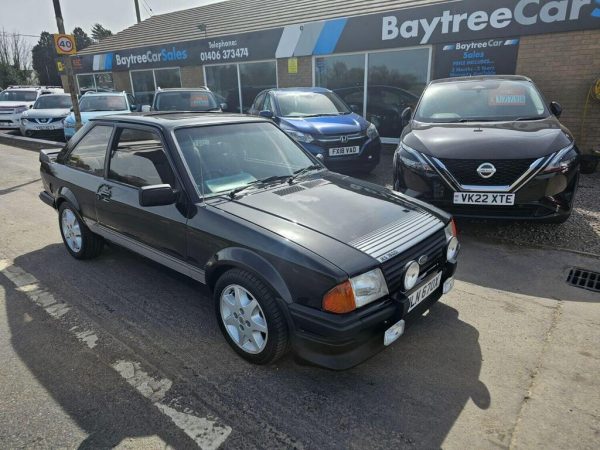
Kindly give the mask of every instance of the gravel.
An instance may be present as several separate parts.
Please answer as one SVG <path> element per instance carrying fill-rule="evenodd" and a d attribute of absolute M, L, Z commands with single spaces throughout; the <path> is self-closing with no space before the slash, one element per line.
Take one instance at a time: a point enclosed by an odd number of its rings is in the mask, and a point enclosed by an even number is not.
<path fill-rule="evenodd" d="M 600 171 L 590 175 L 581 175 L 579 189 L 576 196 L 575 208 L 570 219 L 565 224 L 544 224 L 521 221 L 510 221 L 504 222 L 476 220 L 460 220 L 459 229 L 463 234 L 489 240 L 507 241 L 517 246 L 547 246 L 592 254 L 600 256 Z M 382 161 L 372 174 L 360 178 L 392 188 L 392 162 L 394 147 L 386 147 L 382 154 Z"/>

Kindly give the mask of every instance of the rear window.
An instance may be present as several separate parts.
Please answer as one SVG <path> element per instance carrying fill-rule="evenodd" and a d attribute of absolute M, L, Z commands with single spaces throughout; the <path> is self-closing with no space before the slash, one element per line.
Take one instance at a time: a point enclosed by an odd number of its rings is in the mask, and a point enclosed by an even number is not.
<path fill-rule="evenodd" d="M 525 81 L 503 80 L 475 80 L 434 84 L 428 87 L 424 93 L 415 115 L 415 120 L 426 122 L 497 121 L 524 119 L 541 119 L 548 115 L 543 99 L 532 83 Z"/>
<path fill-rule="evenodd" d="M 154 109 L 158 111 L 207 111 L 220 109 L 219 108 L 213 94 L 207 91 L 179 91 L 175 92 L 161 92 L 156 94 L 155 104 Z"/>
<path fill-rule="evenodd" d="M 88 96 L 84 95 L 81 99 L 80 104 L 80 108 L 81 112 L 104 111 L 123 111 L 128 109 L 126 101 L 124 96 L 110 95 L 112 96 L 96 96 L 98 95 Z"/>
<path fill-rule="evenodd" d="M 32 102 L 36 100 L 37 96 L 37 91 L 11 90 L 7 90 L 0 93 L 0 101 L 19 101 Z"/>

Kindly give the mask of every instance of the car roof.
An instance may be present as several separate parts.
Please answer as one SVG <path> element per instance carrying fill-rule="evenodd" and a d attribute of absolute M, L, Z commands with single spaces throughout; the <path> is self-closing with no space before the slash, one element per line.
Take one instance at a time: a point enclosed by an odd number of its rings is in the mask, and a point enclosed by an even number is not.
<path fill-rule="evenodd" d="M 101 92 L 89 91 L 82 95 L 82 98 L 86 97 L 99 96 L 121 96 L 128 95 L 124 92 Z"/>
<path fill-rule="evenodd" d="M 481 75 L 483 76 L 460 77 L 439 79 L 431 81 L 430 84 L 435 84 L 448 83 L 470 81 L 476 81 L 499 80 L 524 81 L 532 82 L 532 80 L 527 77 L 519 75 Z"/>
<path fill-rule="evenodd" d="M 267 91 L 277 93 L 295 93 L 293 92 L 302 93 L 308 92 L 311 93 L 328 93 L 333 92 L 327 88 L 319 87 L 292 87 L 290 88 L 274 88 Z"/>
<path fill-rule="evenodd" d="M 202 126 L 253 122 L 266 123 L 272 123 L 272 121 L 262 118 L 254 116 L 237 114 L 230 114 L 215 112 L 155 112 L 147 112 L 124 114 L 118 114 L 102 116 L 90 119 L 92 121 L 108 121 L 118 123 L 126 123 L 142 125 L 152 125 L 159 126 L 166 129 L 172 129 L 187 126 Z"/>
<path fill-rule="evenodd" d="M 192 87 L 190 88 L 160 88 L 156 90 L 156 94 L 166 92 L 177 92 L 182 91 L 184 92 L 189 91 L 210 92 L 212 93 L 208 88 L 204 87 Z"/>

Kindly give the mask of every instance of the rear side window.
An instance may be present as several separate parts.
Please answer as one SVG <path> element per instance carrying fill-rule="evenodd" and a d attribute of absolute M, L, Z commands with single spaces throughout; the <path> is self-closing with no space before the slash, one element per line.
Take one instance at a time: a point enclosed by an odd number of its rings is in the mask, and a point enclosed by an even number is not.
<path fill-rule="evenodd" d="M 66 159 L 65 164 L 71 167 L 86 171 L 98 176 L 103 176 L 104 170 L 104 165 L 106 153 L 113 128 L 109 126 L 98 125 L 93 128 L 78 142 L 73 150 L 69 154 Z"/>
<path fill-rule="evenodd" d="M 108 178 L 137 188 L 151 185 L 166 184 L 174 185 L 174 175 L 168 161 L 159 135 L 153 131 L 127 128 L 123 128 L 118 131 L 115 147 L 111 153 Z"/>
<path fill-rule="evenodd" d="M 252 109 L 256 112 L 260 112 L 262 109 L 266 93 L 262 93 L 257 97 L 252 107 Z"/>

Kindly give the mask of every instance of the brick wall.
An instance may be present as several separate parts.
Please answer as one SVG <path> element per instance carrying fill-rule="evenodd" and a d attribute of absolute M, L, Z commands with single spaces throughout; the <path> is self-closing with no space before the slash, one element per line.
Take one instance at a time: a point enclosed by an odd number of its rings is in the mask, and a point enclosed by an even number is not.
<path fill-rule="evenodd" d="M 204 76 L 203 70 L 201 66 L 193 66 L 189 67 L 180 67 L 181 81 L 182 87 L 200 87 L 205 85 Z"/>
<path fill-rule="evenodd" d="M 582 137 L 582 118 L 587 95 L 594 81 L 600 77 L 600 29 L 579 32 L 561 33 L 525 37 L 521 39 L 518 61 L 517 73 L 533 79 L 549 101 L 557 101 L 562 104 L 564 110 L 561 120 L 577 138 L 579 147 L 588 151 L 594 148 L 600 149 L 600 102 L 596 101 L 590 103 Z"/>
<path fill-rule="evenodd" d="M 288 58 L 277 60 L 278 80 L 279 87 L 308 87 L 312 86 L 312 57 L 308 56 L 304 57 L 298 57 L 298 74 L 288 74 Z"/>

